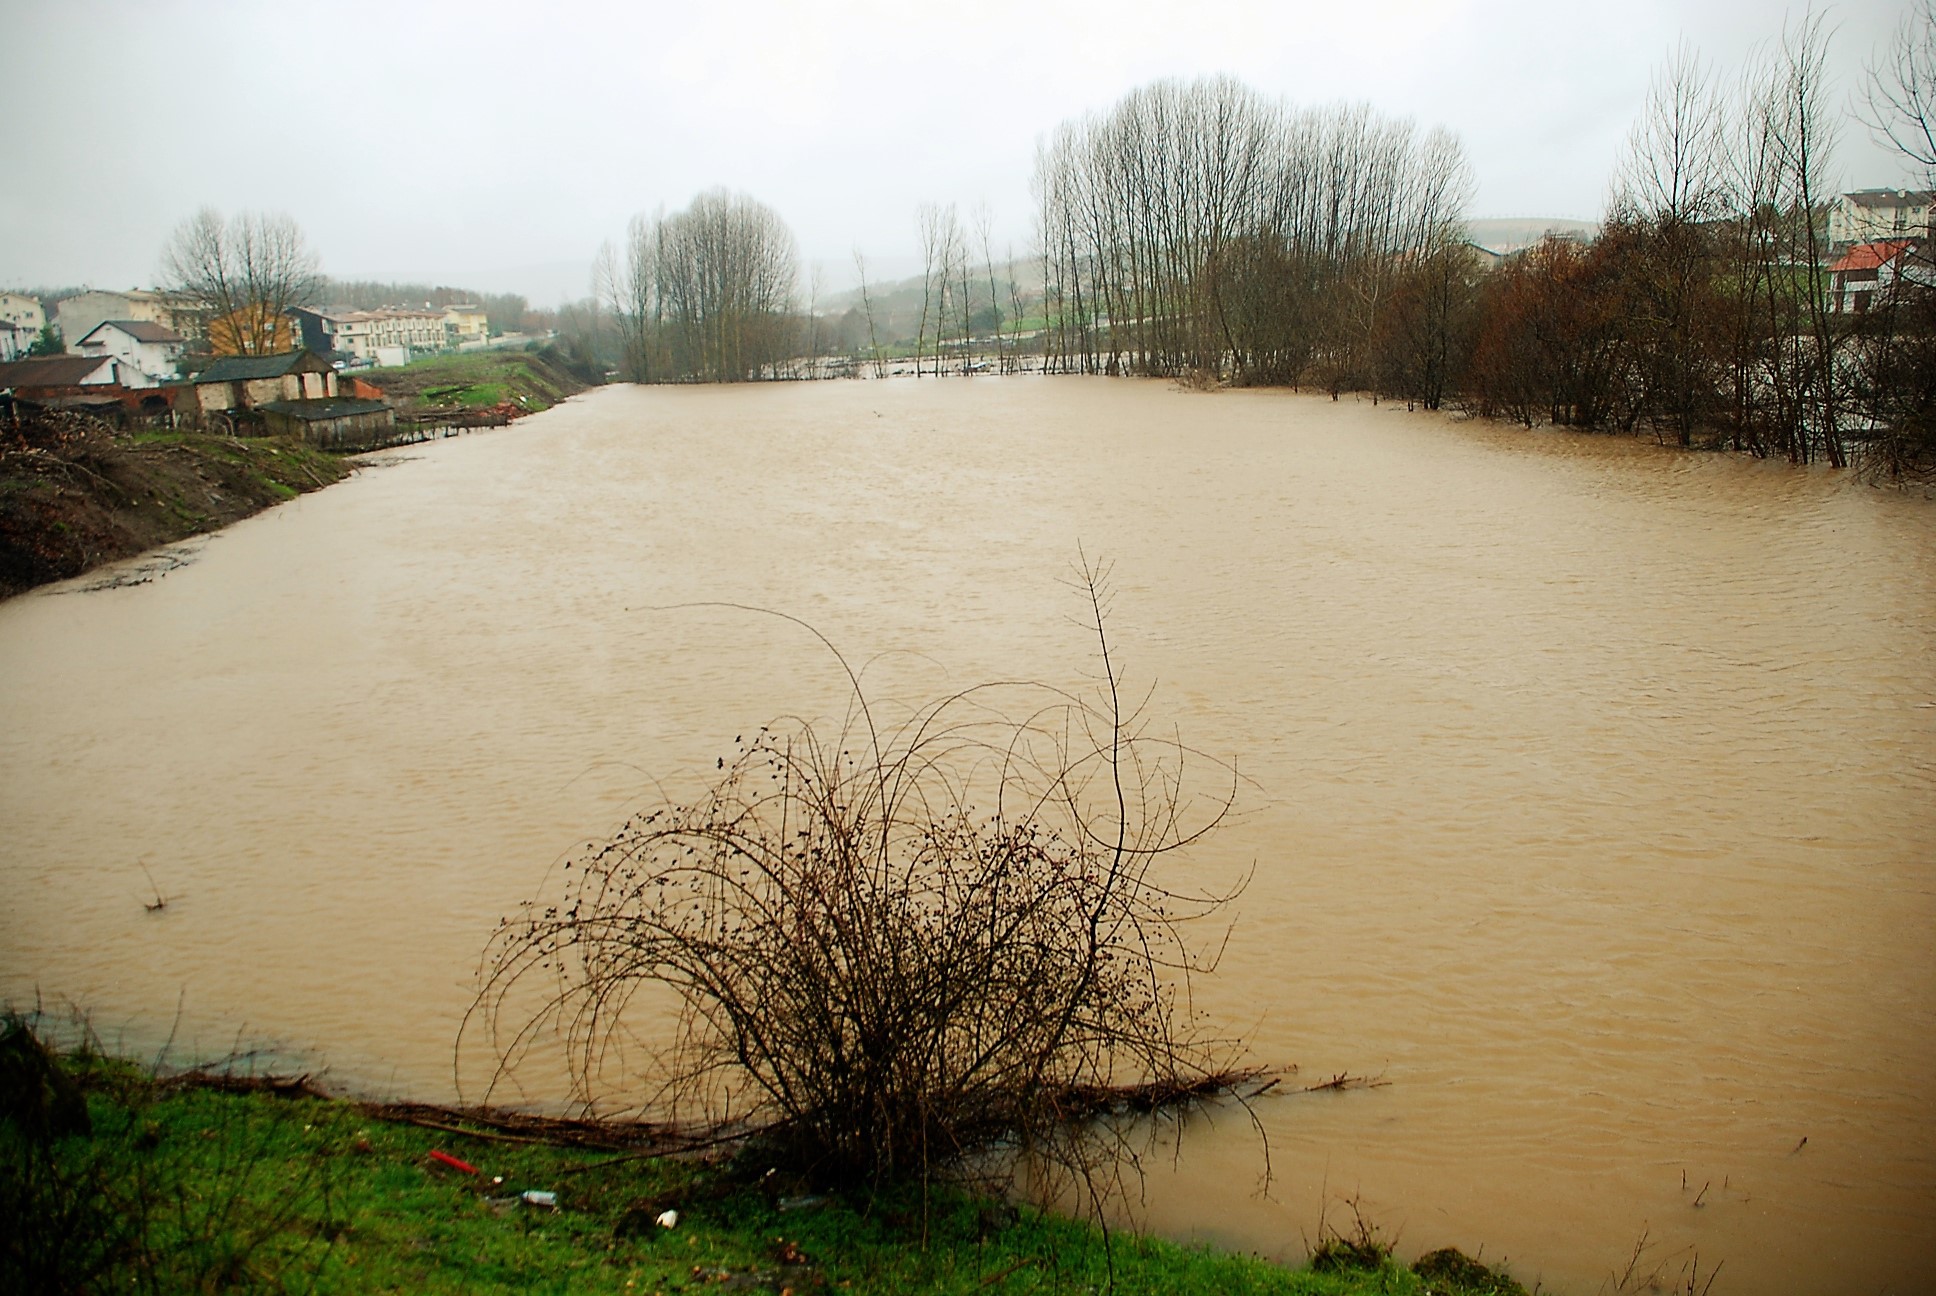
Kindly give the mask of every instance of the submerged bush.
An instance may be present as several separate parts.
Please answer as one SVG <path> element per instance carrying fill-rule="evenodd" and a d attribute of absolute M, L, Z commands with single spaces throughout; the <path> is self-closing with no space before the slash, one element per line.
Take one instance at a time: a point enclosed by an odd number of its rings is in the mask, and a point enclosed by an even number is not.
<path fill-rule="evenodd" d="M 1093 698 L 1035 685 L 987 685 L 948 695 L 886 726 L 849 670 L 854 692 L 847 722 L 831 736 L 804 721 L 775 722 L 740 744 L 704 797 L 648 810 L 567 866 L 564 896 L 504 921 L 487 953 L 477 1014 L 489 1024 L 504 1070 L 560 1037 L 568 1048 L 580 1100 L 591 1103 L 609 1052 L 640 1032 L 626 1011 L 646 987 L 668 987 L 678 1004 L 678 1038 L 664 1059 L 668 1098 L 709 1123 L 755 1132 L 766 1151 L 822 1182 L 871 1185 L 941 1169 L 988 1171 L 991 1151 L 1020 1151 L 1032 1169 L 1092 1174 L 1125 1150 L 1112 1123 L 1091 1119 L 1124 1098 L 1148 1107 L 1217 1087 L 1229 1049 L 1204 1035 L 1187 997 L 1191 975 L 1210 968 L 1191 926 L 1218 914 L 1232 897 L 1171 887 L 1159 866 L 1223 819 L 1235 790 L 1234 770 L 1211 761 L 1222 790 L 1196 811 L 1183 787 L 1187 748 L 1151 734 L 1139 710 L 1127 707 L 1105 632 L 1104 571 L 1084 566 L 1079 580 L 1102 668 Z M 543 1005 L 533 1014 L 524 995 L 542 977 Z"/>

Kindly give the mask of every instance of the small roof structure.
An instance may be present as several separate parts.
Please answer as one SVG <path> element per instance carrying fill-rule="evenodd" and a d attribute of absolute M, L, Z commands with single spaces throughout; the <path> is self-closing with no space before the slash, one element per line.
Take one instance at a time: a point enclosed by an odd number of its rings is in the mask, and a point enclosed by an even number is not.
<path fill-rule="evenodd" d="M 392 408 L 386 401 L 350 398 L 320 398 L 314 399 L 267 402 L 255 407 L 262 411 L 286 415 L 307 422 L 311 422 L 378 413 Z"/>
<path fill-rule="evenodd" d="M 280 377 L 291 374 L 313 372 L 330 372 L 330 363 L 306 349 L 277 355 L 222 357 L 192 379 L 196 384 L 254 380 Z"/>
<path fill-rule="evenodd" d="M 1850 248 L 1827 268 L 1833 273 L 1873 270 L 1896 260 L 1915 245 L 1915 239 L 1898 239 L 1858 244 Z"/>
<path fill-rule="evenodd" d="M 150 321 L 124 320 L 107 320 L 98 325 L 80 340 L 81 345 L 103 329 L 112 327 L 119 330 L 138 341 L 148 343 L 182 343 L 186 341 L 182 336 L 160 324 Z"/>
<path fill-rule="evenodd" d="M 103 366 L 114 366 L 114 357 L 62 355 L 58 356 L 28 358 L 0 364 L 0 388 L 79 386 L 96 377 Z"/>

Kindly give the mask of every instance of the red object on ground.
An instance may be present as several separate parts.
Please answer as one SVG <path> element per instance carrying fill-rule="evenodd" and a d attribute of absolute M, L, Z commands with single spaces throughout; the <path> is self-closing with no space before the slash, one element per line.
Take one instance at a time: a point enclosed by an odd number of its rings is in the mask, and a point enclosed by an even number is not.
<path fill-rule="evenodd" d="M 466 1174 L 475 1175 L 479 1173 L 473 1166 L 455 1157 L 441 1151 L 432 1149 L 428 1154 L 430 1158 Z"/>

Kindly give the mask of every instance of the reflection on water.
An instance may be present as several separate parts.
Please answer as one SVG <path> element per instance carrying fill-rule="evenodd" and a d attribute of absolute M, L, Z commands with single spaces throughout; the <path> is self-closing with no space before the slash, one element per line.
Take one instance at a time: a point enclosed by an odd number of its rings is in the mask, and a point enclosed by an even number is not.
<path fill-rule="evenodd" d="M 1349 1194 L 1408 1247 L 1478 1247 L 1561 1290 L 1594 1291 L 1641 1235 L 1727 1263 L 1718 1291 L 1907 1291 L 1927 1286 L 1936 1250 L 1936 506 L 1831 475 L 1559 435 L 1532 435 L 1283 393 L 1184 394 L 1144 382 L 1027 378 L 600 392 L 501 433 L 455 441 L 238 525 L 163 582 L 0 604 L 0 991 L 78 1000 L 106 1034 L 150 1045 L 174 1023 L 205 1053 L 264 1038 L 323 1052 L 339 1084 L 449 1097 L 452 1044 L 486 934 L 567 853 L 655 793 L 693 789 L 736 733 L 777 713 L 838 710 L 845 697 L 836 666 L 785 622 L 675 604 L 717 599 L 795 612 L 859 658 L 893 652 L 872 678 L 891 695 L 1016 674 L 1076 685 L 1093 673 L 1062 580 L 1079 545 L 1117 560 L 1116 637 L 1129 668 L 1193 744 L 1234 758 L 1259 789 L 1191 867 L 1213 883 L 1257 867 L 1229 953 L 1201 1006 L 1307 1076 L 1382 1072 L 1389 1087 L 1269 1100 L 1274 1196 L 1253 1193 L 1259 1158 L 1241 1120 L 1208 1126 L 1150 1181 L 1151 1226 L 1295 1258 L 1315 1233 L 1322 1197 Z M 142 863 L 176 902 L 147 914 Z"/>

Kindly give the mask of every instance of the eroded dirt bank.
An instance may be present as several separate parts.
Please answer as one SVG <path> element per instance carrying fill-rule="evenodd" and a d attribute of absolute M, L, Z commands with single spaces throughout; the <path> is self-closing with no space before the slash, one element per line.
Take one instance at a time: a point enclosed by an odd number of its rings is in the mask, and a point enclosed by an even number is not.
<path fill-rule="evenodd" d="M 346 460 L 291 439 L 271 437 L 238 438 L 188 431 L 124 432 L 78 417 L 54 417 L 0 430 L 0 599 L 39 585 L 80 575 L 98 566 L 223 527 L 283 501 L 341 480 L 352 468 Z"/>

